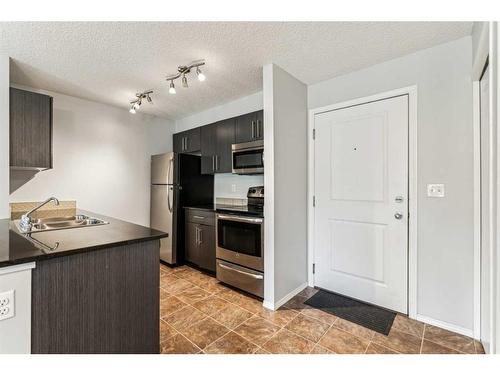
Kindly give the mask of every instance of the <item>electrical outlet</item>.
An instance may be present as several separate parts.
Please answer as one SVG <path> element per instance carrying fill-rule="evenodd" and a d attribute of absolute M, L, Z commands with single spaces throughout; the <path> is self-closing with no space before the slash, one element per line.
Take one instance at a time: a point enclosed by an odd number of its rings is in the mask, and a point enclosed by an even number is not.
<path fill-rule="evenodd" d="M 231 192 L 234 193 L 236 192 L 236 184 L 231 184 Z"/>
<path fill-rule="evenodd" d="M 0 320 L 3 320 L 8 319 L 14 317 L 15 311 L 14 309 L 15 305 L 14 290 L 4 292 L 0 293 Z"/>

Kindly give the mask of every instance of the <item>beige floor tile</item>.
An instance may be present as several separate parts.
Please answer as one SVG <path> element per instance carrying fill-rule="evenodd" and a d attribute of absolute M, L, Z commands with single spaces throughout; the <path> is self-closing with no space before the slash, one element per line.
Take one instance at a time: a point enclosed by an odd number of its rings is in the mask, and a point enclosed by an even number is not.
<path fill-rule="evenodd" d="M 321 346 L 321 345 L 316 344 L 312 350 L 311 350 L 310 354 L 334 354 L 334 353 L 326 348 Z"/>
<path fill-rule="evenodd" d="M 160 301 L 160 317 L 163 318 L 181 309 L 187 305 L 174 296 L 170 296 L 165 299 Z"/>
<path fill-rule="evenodd" d="M 212 315 L 226 307 L 231 303 L 218 297 L 213 295 L 211 295 L 206 298 L 198 301 L 191 305 L 208 315 Z"/>
<path fill-rule="evenodd" d="M 425 325 L 424 339 L 428 340 L 440 345 L 465 353 L 471 354 L 475 354 L 475 348 L 473 339 L 465 336 L 430 325 Z"/>
<path fill-rule="evenodd" d="M 369 344 L 369 340 L 364 339 L 333 327 L 333 325 L 319 342 L 320 345 L 336 353 L 341 354 L 360 354 L 364 353 Z"/>
<path fill-rule="evenodd" d="M 205 348 L 204 352 L 210 354 L 250 354 L 254 352 L 259 349 L 258 347 L 236 333 L 231 331 L 227 334 L 221 338 L 217 340 Z"/>
<path fill-rule="evenodd" d="M 320 290 L 307 286 L 309 287 L 307 287 L 299 293 L 297 295 L 302 297 L 306 297 L 308 299 L 310 298 L 318 292 Z"/>
<path fill-rule="evenodd" d="M 259 348 L 253 353 L 256 354 L 272 354 L 267 351 L 261 348 Z"/>
<path fill-rule="evenodd" d="M 211 295 L 212 294 L 207 291 L 204 290 L 194 285 L 190 287 L 174 294 L 177 298 L 186 303 L 191 304 L 192 304 L 205 298 Z"/>
<path fill-rule="evenodd" d="M 393 329 L 392 328 L 388 336 L 376 332 L 372 341 L 383 346 L 405 354 L 417 354 L 420 352 L 421 342 L 421 338 Z"/>
<path fill-rule="evenodd" d="M 422 344 L 421 353 L 422 354 L 464 354 L 457 351 L 432 342 L 424 339 Z"/>
<path fill-rule="evenodd" d="M 273 354 L 305 354 L 310 352 L 313 348 L 315 344 L 311 341 L 299 336 L 292 332 L 286 329 L 282 329 L 268 341 L 262 345 L 263 348 Z"/>
<path fill-rule="evenodd" d="M 187 306 L 182 309 L 177 311 L 163 319 L 174 328 L 182 333 L 186 329 L 206 318 L 207 316 L 200 311 L 191 306 Z"/>
<path fill-rule="evenodd" d="M 279 309 L 275 311 L 264 308 L 257 314 L 261 317 L 281 327 L 285 326 L 287 324 L 292 320 L 299 314 L 298 311 L 293 310 Z"/>
<path fill-rule="evenodd" d="M 172 280 L 171 281 L 169 277 L 169 282 L 163 283 L 163 281 L 160 281 L 160 285 L 162 289 L 171 294 L 176 294 L 180 292 L 193 286 L 194 285 L 186 280 L 175 278 L 176 279 Z"/>
<path fill-rule="evenodd" d="M 318 309 L 304 309 L 299 311 L 304 315 L 321 321 L 330 325 L 332 325 L 338 318 L 336 316 Z"/>
<path fill-rule="evenodd" d="M 474 340 L 474 343 L 476 354 L 485 354 L 485 351 L 483 346 L 480 341 Z"/>
<path fill-rule="evenodd" d="M 397 314 L 392 326 L 392 328 L 410 334 L 412 334 L 418 337 L 422 338 L 425 324 L 409 318 L 403 315 Z"/>
<path fill-rule="evenodd" d="M 171 337 L 176 334 L 177 334 L 177 331 L 167 323 L 164 321 L 160 319 L 160 342 L 161 342 Z"/>
<path fill-rule="evenodd" d="M 303 303 L 309 298 L 304 296 L 298 295 L 296 295 L 286 303 L 283 306 L 284 309 L 300 310 L 305 309 L 312 309 L 312 307 Z"/>
<path fill-rule="evenodd" d="M 170 294 L 163 289 L 161 288 L 159 288 L 159 291 L 160 301 L 165 299 L 171 296 Z"/>
<path fill-rule="evenodd" d="M 234 331 L 251 342 L 256 344 L 256 345 L 260 346 L 271 338 L 275 333 L 279 331 L 280 327 L 260 317 L 254 316 L 236 328 Z"/>
<path fill-rule="evenodd" d="M 210 344 L 224 335 L 229 332 L 229 330 L 214 320 L 210 318 L 205 318 L 205 319 L 189 327 L 183 331 L 183 335 L 200 348 L 203 349 Z"/>
<path fill-rule="evenodd" d="M 255 314 L 256 314 L 260 312 L 265 308 L 262 306 L 262 301 L 259 300 L 245 295 L 240 295 L 233 303 Z"/>
<path fill-rule="evenodd" d="M 372 342 L 371 342 L 368 347 L 366 351 L 366 354 L 399 354 L 399 353 L 395 351 L 385 347 Z"/>
<path fill-rule="evenodd" d="M 309 317 L 305 316 L 300 314 L 296 317 L 284 327 L 298 335 L 303 337 L 316 343 L 326 332 L 329 329 L 330 325 Z"/>
<path fill-rule="evenodd" d="M 253 316 L 252 313 L 242 308 L 232 304 L 228 303 L 224 308 L 211 315 L 215 320 L 227 327 L 231 329 L 235 328 Z"/>
<path fill-rule="evenodd" d="M 200 348 L 197 347 L 186 338 L 180 334 L 176 334 L 170 338 L 160 343 L 160 349 L 162 354 L 195 354 L 200 352 Z"/>
<path fill-rule="evenodd" d="M 372 330 L 359 325 L 341 318 L 339 318 L 334 322 L 333 326 L 337 328 L 341 329 L 357 336 L 363 338 L 371 340 L 376 332 Z"/>

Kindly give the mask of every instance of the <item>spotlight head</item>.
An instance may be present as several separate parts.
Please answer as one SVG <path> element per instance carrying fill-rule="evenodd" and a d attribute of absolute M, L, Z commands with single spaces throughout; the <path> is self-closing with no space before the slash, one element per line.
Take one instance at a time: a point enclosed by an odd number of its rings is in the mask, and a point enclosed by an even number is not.
<path fill-rule="evenodd" d="M 152 103 L 152 99 L 149 94 L 146 96 L 147 101 L 150 103 Z"/>
<path fill-rule="evenodd" d="M 129 111 L 131 114 L 135 114 L 136 112 L 136 108 L 135 110 L 134 106 L 132 106 Z"/>
<path fill-rule="evenodd" d="M 205 81 L 206 77 L 201 71 L 199 67 L 197 67 L 196 72 L 198 79 L 198 80 L 202 82 Z"/>
<path fill-rule="evenodd" d="M 172 94 L 176 94 L 176 91 L 175 86 L 173 80 L 170 82 L 169 89 L 169 93 Z"/>
<path fill-rule="evenodd" d="M 189 87 L 188 86 L 187 78 L 185 74 L 183 74 L 182 79 L 182 86 L 185 88 Z"/>

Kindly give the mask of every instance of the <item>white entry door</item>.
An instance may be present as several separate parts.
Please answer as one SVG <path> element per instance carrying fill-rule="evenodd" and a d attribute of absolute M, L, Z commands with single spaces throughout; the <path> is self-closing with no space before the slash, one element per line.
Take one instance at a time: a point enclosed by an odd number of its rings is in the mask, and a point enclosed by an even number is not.
<path fill-rule="evenodd" d="M 314 259 L 315 267 L 314 282 L 316 286 L 351 297 L 407 314 L 408 201 L 408 95 L 396 97 L 326 112 L 315 116 L 315 236 Z"/>

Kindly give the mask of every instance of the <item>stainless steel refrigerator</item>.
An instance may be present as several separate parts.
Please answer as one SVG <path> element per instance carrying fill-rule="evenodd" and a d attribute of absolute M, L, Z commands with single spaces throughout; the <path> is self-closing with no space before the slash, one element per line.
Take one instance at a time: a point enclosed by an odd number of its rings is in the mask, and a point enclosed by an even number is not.
<path fill-rule="evenodd" d="M 201 157 L 196 155 L 180 154 L 172 152 L 151 156 L 151 191 L 150 224 L 152 228 L 167 232 L 169 236 L 161 240 L 160 255 L 160 260 L 171 265 L 183 263 L 184 257 L 184 211 L 183 207 L 212 204 L 214 187 L 213 182 L 213 175 L 201 175 Z"/>

